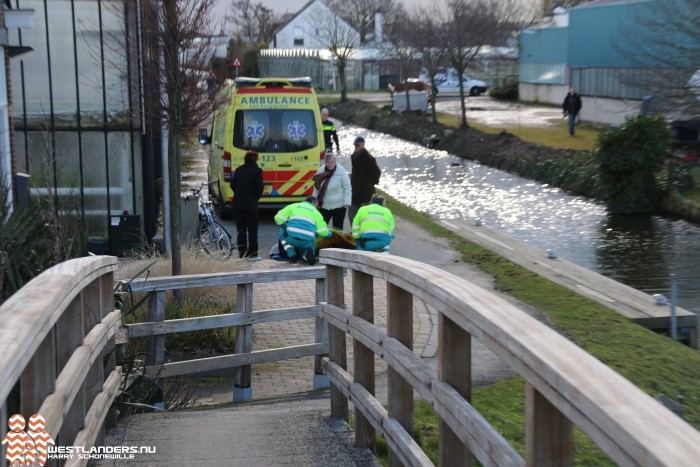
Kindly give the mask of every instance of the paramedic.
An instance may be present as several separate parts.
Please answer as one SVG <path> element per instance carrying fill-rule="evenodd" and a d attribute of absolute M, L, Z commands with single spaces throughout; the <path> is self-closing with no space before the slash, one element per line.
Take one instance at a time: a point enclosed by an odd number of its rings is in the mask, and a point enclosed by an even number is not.
<path fill-rule="evenodd" d="M 390 210 L 384 206 L 385 202 L 384 198 L 380 196 L 374 196 L 369 205 L 360 208 L 352 223 L 352 234 L 356 241 L 356 246 L 358 250 L 389 253 L 390 249 L 390 243 L 395 236 L 394 231 L 395 222 L 392 214 Z"/>
<path fill-rule="evenodd" d="M 334 234 L 329 230 L 321 214 L 317 208 L 317 198 L 310 196 L 304 201 L 286 206 L 275 215 L 274 219 L 276 224 L 280 226 L 280 242 L 286 253 L 291 263 L 296 263 L 299 257 L 303 259 L 310 265 L 315 264 L 315 256 L 314 241 L 317 237 L 330 237 Z"/>

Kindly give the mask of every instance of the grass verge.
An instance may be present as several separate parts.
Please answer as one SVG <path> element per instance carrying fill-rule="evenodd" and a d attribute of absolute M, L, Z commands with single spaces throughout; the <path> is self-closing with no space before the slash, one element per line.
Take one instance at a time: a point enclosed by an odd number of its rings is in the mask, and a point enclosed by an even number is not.
<path fill-rule="evenodd" d="M 577 126 L 576 133 L 573 137 L 568 134 L 568 123 L 564 120 L 554 120 L 550 126 L 544 127 L 534 127 L 523 125 L 504 127 L 495 127 L 484 125 L 469 119 L 469 115 L 467 115 L 469 126 L 479 131 L 489 134 L 498 134 L 505 131 L 527 142 L 560 149 L 592 150 L 597 148 L 597 141 L 602 129 L 584 123 Z M 437 121 L 449 127 L 458 128 L 461 123 L 461 117 L 451 114 L 438 112 Z M 432 122 L 432 117 L 426 117 Z"/>
<path fill-rule="evenodd" d="M 682 407 L 684 419 L 696 429 L 700 429 L 700 352 L 632 323 L 608 308 L 549 281 L 457 235 L 434 222 L 430 216 L 411 208 L 385 194 L 387 205 L 397 217 L 417 224 L 435 236 L 448 239 L 452 247 L 459 251 L 463 261 L 477 266 L 494 277 L 496 287 L 542 312 L 553 326 L 575 343 L 629 380 L 654 398 L 664 393 Z M 524 395 L 522 379 L 517 378 L 474 390 L 473 403 L 477 408 L 514 447 L 523 452 L 524 440 Z M 581 431 L 575 434 L 575 465 L 611 465 L 609 460 Z M 437 421 L 431 419 L 431 409 L 415 411 L 415 427 L 425 427 L 420 437 L 424 449 L 430 454 L 431 446 L 437 443 Z"/>

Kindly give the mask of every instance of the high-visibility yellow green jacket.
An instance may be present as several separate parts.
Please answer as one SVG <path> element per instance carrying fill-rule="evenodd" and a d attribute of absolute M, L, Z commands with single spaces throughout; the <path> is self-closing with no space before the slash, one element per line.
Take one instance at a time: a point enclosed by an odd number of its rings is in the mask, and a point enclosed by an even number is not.
<path fill-rule="evenodd" d="M 360 238 L 361 236 L 368 237 L 375 235 L 380 236 L 388 235 L 389 237 L 393 237 L 395 222 L 391 211 L 387 208 L 378 204 L 372 204 L 360 207 L 353 221 L 352 230 L 352 234 L 354 238 Z"/>
<path fill-rule="evenodd" d="M 315 206 L 307 201 L 304 201 L 286 206 L 275 215 L 274 219 L 277 225 L 285 225 L 287 233 L 296 237 L 307 238 L 313 241 L 317 235 L 323 237 L 329 237 L 333 234 L 328 229 L 326 224 L 321 214 Z"/>

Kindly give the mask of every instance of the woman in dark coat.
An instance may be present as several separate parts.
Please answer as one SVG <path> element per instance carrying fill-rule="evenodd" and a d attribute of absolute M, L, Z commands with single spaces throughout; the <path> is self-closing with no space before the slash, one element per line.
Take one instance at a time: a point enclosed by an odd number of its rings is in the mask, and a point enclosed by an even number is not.
<path fill-rule="evenodd" d="M 237 245 L 240 258 L 248 258 L 252 260 L 260 260 L 258 253 L 258 231 L 259 219 L 258 202 L 263 192 L 263 173 L 261 168 L 257 166 L 258 153 L 249 150 L 244 157 L 244 164 L 236 168 L 230 185 L 234 194 L 232 202 L 237 230 Z"/>
<path fill-rule="evenodd" d="M 358 136 L 354 142 L 355 150 L 351 156 L 352 170 L 351 176 L 352 202 L 349 211 L 349 219 L 351 226 L 357 212 L 361 206 L 369 204 L 375 191 L 375 186 L 379 181 L 381 175 L 381 171 L 375 159 L 365 148 L 365 141 L 363 137 Z"/>

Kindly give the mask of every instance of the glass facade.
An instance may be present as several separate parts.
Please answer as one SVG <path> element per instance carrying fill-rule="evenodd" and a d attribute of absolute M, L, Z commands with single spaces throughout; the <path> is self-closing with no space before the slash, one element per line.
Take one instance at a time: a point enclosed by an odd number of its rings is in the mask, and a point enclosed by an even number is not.
<path fill-rule="evenodd" d="M 110 215 L 127 213 L 143 215 L 144 195 L 142 135 L 140 118 L 138 67 L 134 64 L 138 46 L 134 27 L 136 14 L 131 10 L 140 3 L 123 0 L 12 0 L 12 8 L 34 10 L 33 29 L 10 30 L 10 43 L 32 47 L 35 51 L 21 61 L 11 61 L 11 69 L 17 164 L 18 170 L 30 174 L 32 195 L 48 195 L 48 187 L 57 187 L 56 196 L 75 196 L 79 201 L 79 208 L 89 228 L 88 235 L 108 238 Z"/>

